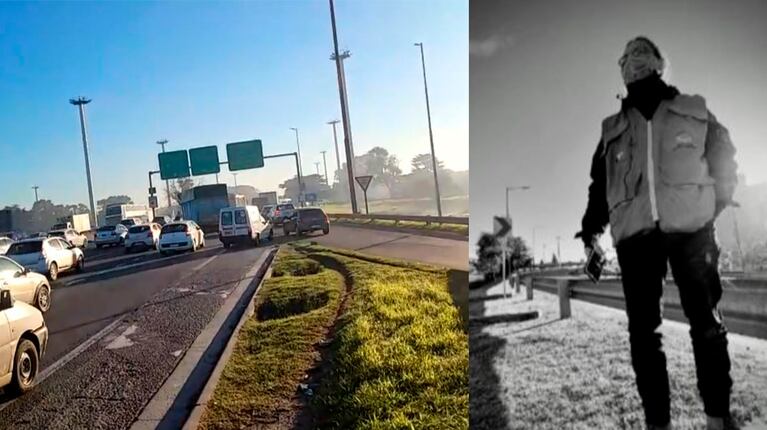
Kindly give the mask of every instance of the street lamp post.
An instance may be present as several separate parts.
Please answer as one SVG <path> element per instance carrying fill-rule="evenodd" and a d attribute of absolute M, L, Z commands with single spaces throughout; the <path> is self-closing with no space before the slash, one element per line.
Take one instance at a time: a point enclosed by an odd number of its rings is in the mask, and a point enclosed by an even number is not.
<path fill-rule="evenodd" d="M 340 159 L 340 155 L 338 147 L 337 135 L 336 130 L 336 125 L 341 121 L 337 120 L 334 120 L 327 122 L 327 124 L 332 125 L 335 148 L 335 152 L 337 163 L 337 170 L 339 173 L 339 182 L 340 184 L 341 166 Z"/>
<path fill-rule="evenodd" d="M 326 156 L 326 152 L 328 151 L 322 150 L 324 151 L 319 151 L 322 153 L 323 159 L 324 172 L 326 185 L 330 185 L 329 182 L 327 169 Z"/>
<path fill-rule="evenodd" d="M 509 222 L 512 227 L 509 232 L 509 236 L 513 236 L 513 226 L 510 221 L 509 200 L 509 192 L 516 190 L 526 190 L 530 189 L 530 186 L 518 186 L 512 187 L 508 186 L 505 188 L 506 208 L 506 218 Z M 503 276 L 504 294 L 504 298 L 506 295 L 507 274 L 506 265 L 507 258 L 506 255 L 506 241 L 502 245 L 502 252 L 503 256 L 502 265 Z"/>
<path fill-rule="evenodd" d="M 425 95 L 426 101 L 428 125 L 429 131 L 431 154 L 433 169 L 435 188 L 435 195 L 437 206 L 438 216 L 442 216 L 441 202 L 437 171 L 438 167 L 435 155 L 431 120 L 430 111 L 430 107 L 426 75 L 424 54 L 423 47 L 423 43 L 414 43 L 415 46 L 419 46 L 421 55 Z"/>
<path fill-rule="evenodd" d="M 78 107 L 79 113 L 85 161 L 86 175 L 89 197 L 89 203 L 91 214 L 91 224 L 96 226 L 95 200 L 94 202 L 93 190 L 90 167 L 90 161 L 88 147 L 87 134 L 85 120 L 84 106 L 92 101 L 81 96 L 76 99 L 70 99 L 69 102 Z"/>
<path fill-rule="evenodd" d="M 34 190 L 35 194 L 35 202 L 37 203 L 39 201 L 38 196 L 38 192 L 39 186 L 35 185 L 31 187 Z"/>
<path fill-rule="evenodd" d="M 171 204 L 171 196 L 169 184 L 169 180 L 165 180 L 166 186 L 166 192 L 168 209 L 170 212 Z M 165 152 L 165 146 L 168 142 L 167 138 L 162 140 L 158 140 L 156 143 L 160 145 L 161 145 L 162 151 L 164 154 Z"/>
<path fill-rule="evenodd" d="M 337 32 L 333 0 L 329 0 L 334 50 L 331 60 L 335 61 L 338 81 L 340 102 L 344 132 L 344 142 L 346 151 L 347 171 L 352 211 L 355 214 L 359 213 L 356 198 L 356 192 L 354 184 L 354 162 L 353 143 L 350 122 L 344 69 L 343 68 L 343 60 L 351 55 L 348 50 L 341 54 L 339 53 Z"/>
<path fill-rule="evenodd" d="M 236 189 L 238 185 L 237 184 L 237 173 L 232 173 L 233 179 L 234 177 L 235 194 L 237 193 L 237 189 Z"/>
<path fill-rule="evenodd" d="M 289 128 L 294 131 L 296 136 L 297 154 L 298 161 L 299 165 L 299 169 L 298 173 L 299 177 L 303 175 L 302 174 L 301 160 L 300 149 L 300 145 L 298 129 L 294 127 Z M 303 200 L 302 196 L 304 195 L 304 190 L 300 189 L 300 184 L 299 186 L 299 203 L 302 208 L 303 206 Z M 299 179 L 299 184 L 301 183 L 300 178 Z"/>

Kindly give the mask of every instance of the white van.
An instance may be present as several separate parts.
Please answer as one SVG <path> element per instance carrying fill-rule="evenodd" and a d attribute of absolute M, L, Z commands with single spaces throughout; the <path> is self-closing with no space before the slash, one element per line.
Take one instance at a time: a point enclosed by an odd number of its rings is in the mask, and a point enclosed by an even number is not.
<path fill-rule="evenodd" d="M 234 243 L 248 242 L 257 245 L 264 239 L 271 241 L 273 236 L 273 230 L 271 222 L 263 218 L 257 206 L 241 206 L 239 207 L 228 207 L 220 210 L 219 223 L 219 238 L 225 248 L 228 248 Z"/>

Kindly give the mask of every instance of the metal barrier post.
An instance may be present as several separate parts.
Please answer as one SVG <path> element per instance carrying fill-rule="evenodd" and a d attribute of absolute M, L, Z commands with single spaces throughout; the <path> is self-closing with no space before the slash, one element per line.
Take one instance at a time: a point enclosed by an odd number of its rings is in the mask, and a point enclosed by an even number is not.
<path fill-rule="evenodd" d="M 557 279 L 557 287 L 559 299 L 560 314 L 560 318 L 563 319 L 569 318 L 571 316 L 569 280 L 565 279 Z"/>
<path fill-rule="evenodd" d="M 529 300 L 533 300 L 533 279 L 535 279 L 531 276 L 527 276 L 529 277 L 526 277 L 524 282 L 526 286 L 526 299 Z"/>

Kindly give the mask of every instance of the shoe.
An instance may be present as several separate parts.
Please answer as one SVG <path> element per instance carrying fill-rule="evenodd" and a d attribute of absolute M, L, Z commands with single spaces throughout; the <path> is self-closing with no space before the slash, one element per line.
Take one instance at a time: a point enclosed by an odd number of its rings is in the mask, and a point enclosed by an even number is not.
<path fill-rule="evenodd" d="M 740 428 L 734 421 L 731 416 L 723 417 L 713 417 L 707 415 L 707 423 L 706 430 L 740 430 Z"/>

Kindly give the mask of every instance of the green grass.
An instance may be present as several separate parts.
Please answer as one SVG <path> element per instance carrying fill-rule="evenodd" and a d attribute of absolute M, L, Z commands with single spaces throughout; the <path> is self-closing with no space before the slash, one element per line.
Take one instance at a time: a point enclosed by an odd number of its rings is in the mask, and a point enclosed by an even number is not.
<path fill-rule="evenodd" d="M 437 215 L 436 204 L 434 198 L 412 198 L 408 199 L 395 199 L 369 200 L 368 205 L 370 214 L 396 214 L 419 215 Z M 441 202 L 443 214 L 451 216 L 468 216 L 469 212 L 469 200 L 468 195 L 464 196 L 454 196 L 442 198 Z M 327 213 L 351 213 L 351 207 L 350 203 L 327 203 L 321 206 Z M 360 197 L 359 210 L 365 211 L 364 200 Z"/>
<path fill-rule="evenodd" d="M 450 232 L 468 235 L 468 225 L 452 224 L 443 223 L 438 225 L 437 223 L 427 224 L 424 222 L 402 221 L 398 222 L 387 220 L 350 219 L 338 218 L 333 221 L 338 224 L 353 224 L 370 225 L 382 227 L 399 228 L 419 229 L 431 231 L 441 231 Z"/>
<path fill-rule="evenodd" d="M 201 423 L 202 429 L 291 428 L 290 418 L 295 412 L 296 387 L 307 370 L 315 366 L 318 353 L 314 346 L 323 338 L 334 321 L 340 305 L 344 284 L 342 275 L 316 262 L 322 262 L 347 274 L 354 283 L 343 313 L 337 323 L 330 355 L 324 365 L 327 370 L 309 407 L 320 428 L 341 429 L 468 429 L 468 338 L 449 292 L 447 269 L 371 256 L 298 242 L 280 249 L 272 268 L 281 274 L 267 280 L 257 298 L 255 315 L 245 323 Z"/>
<path fill-rule="evenodd" d="M 245 322 L 241 330 L 233 353 L 223 372 L 200 425 L 200 429 L 237 429 L 246 428 L 283 419 L 292 407 L 292 401 L 298 383 L 306 370 L 312 367 L 316 356 L 313 345 L 322 340 L 328 328 L 334 321 L 344 286 L 342 276 L 334 271 L 323 269 L 313 260 L 309 260 L 287 247 L 281 247 L 273 267 L 281 269 L 283 275 L 268 279 L 259 293 L 256 304 L 256 314 Z M 315 274 L 294 276 L 290 273 L 303 274 L 311 271 Z M 307 271 L 307 267 L 318 268 Z"/>
<path fill-rule="evenodd" d="M 314 246 L 317 254 L 335 259 L 348 270 L 354 281 L 354 290 L 341 321 L 342 325 L 333 344 L 334 356 L 331 375 L 318 392 L 318 397 L 313 405 L 317 414 L 323 417 L 322 428 L 347 429 L 398 429 L 405 428 L 468 429 L 468 339 L 447 287 L 447 272 L 438 270 L 422 271 L 410 265 L 394 266 L 391 260 L 380 263 L 371 263 L 370 259 L 362 260 Z"/>

